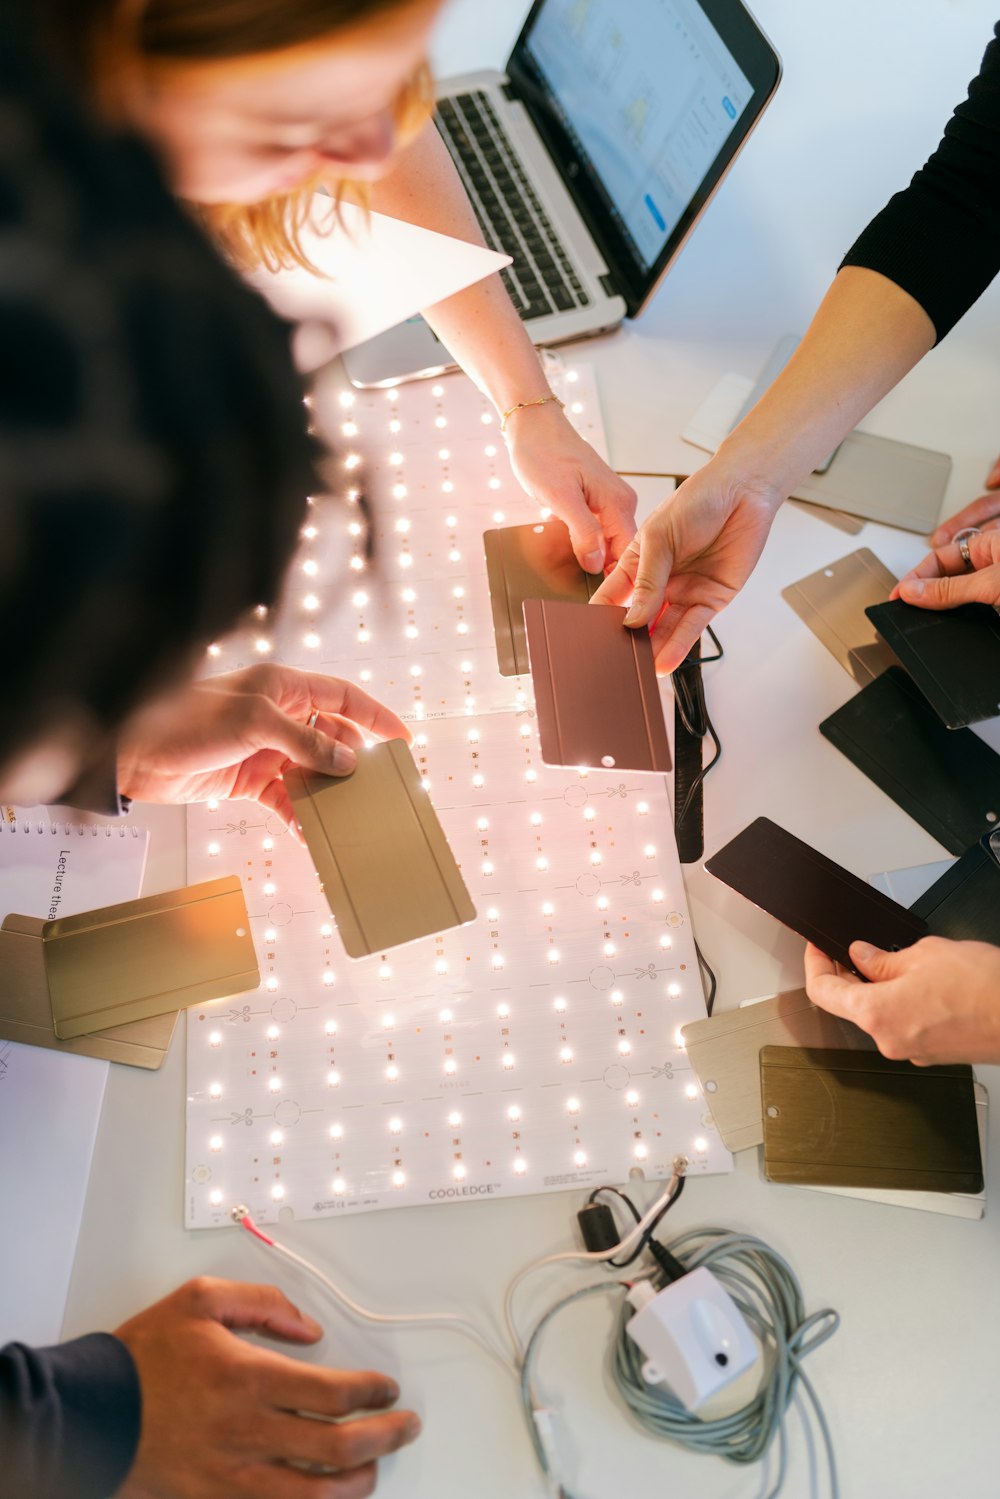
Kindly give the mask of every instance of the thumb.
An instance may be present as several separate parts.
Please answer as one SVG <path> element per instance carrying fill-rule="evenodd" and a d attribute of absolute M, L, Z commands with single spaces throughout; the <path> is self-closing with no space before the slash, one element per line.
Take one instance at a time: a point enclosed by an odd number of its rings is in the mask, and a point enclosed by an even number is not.
<path fill-rule="evenodd" d="M 258 736 L 262 736 L 261 748 L 279 751 L 290 761 L 307 769 L 326 775 L 341 776 L 349 774 L 356 768 L 357 759 L 355 751 L 347 745 L 333 738 L 317 727 L 301 723 L 289 716 L 270 700 L 264 700 L 261 707 L 262 719 L 256 726 Z"/>
<path fill-rule="evenodd" d="M 638 534 L 639 552 L 634 584 L 632 604 L 625 618 L 625 624 L 630 627 L 652 624 L 662 611 L 673 561 L 672 548 L 662 540 L 658 531 L 644 528 Z"/>
<path fill-rule="evenodd" d="M 567 526 L 574 553 L 580 565 L 589 573 L 599 573 L 603 571 L 606 554 L 605 538 L 600 521 L 589 507 L 581 490 L 575 487 L 560 489 L 559 494 L 549 493 L 545 501 Z"/>
<path fill-rule="evenodd" d="M 850 945 L 849 952 L 851 960 L 859 972 L 866 978 L 873 981 L 885 981 L 895 976 L 899 965 L 900 953 L 880 949 L 864 941 L 855 941 Z"/>
<path fill-rule="evenodd" d="M 933 579 L 913 578 L 902 580 L 899 585 L 899 596 L 906 602 L 925 609 L 940 610 L 954 608 L 962 604 L 973 602 L 996 604 L 1000 595 L 1000 576 L 996 568 L 982 568 L 975 572 Z"/>
<path fill-rule="evenodd" d="M 323 1336 L 323 1328 L 314 1319 L 304 1314 L 277 1287 L 219 1280 L 209 1282 L 206 1294 L 205 1312 L 212 1319 L 231 1330 L 255 1331 L 285 1341 L 300 1343 L 314 1343 Z"/>

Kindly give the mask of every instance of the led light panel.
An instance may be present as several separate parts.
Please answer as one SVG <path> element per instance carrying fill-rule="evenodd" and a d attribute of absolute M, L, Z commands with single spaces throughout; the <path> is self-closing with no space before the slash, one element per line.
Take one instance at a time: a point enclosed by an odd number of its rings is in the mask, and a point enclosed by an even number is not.
<path fill-rule="evenodd" d="M 191 1228 L 224 1226 L 236 1201 L 267 1223 L 289 1208 L 299 1217 L 597 1185 L 641 1169 L 647 1177 L 664 1178 L 679 1151 L 697 1173 L 732 1169 L 684 1052 L 679 1028 L 705 1013 L 664 779 L 624 772 L 549 768 L 541 763 L 530 680 L 498 674 L 481 537 L 488 526 L 533 521 L 540 514 L 510 476 L 495 418 L 469 382 L 457 377 L 387 393 L 345 394 L 335 419 L 351 425 L 350 444 L 376 515 L 375 563 L 365 560 L 364 523 L 356 507 L 315 504 L 283 608 L 218 646 L 210 665 L 221 670 L 268 656 L 358 679 L 410 719 L 414 758 L 480 916 L 470 924 L 356 961 L 347 958 L 308 855 L 274 816 L 247 802 L 189 809 L 189 878 L 241 875 L 263 974 L 259 992 L 189 1011 L 186 1223 Z M 582 371 L 560 391 L 596 413 L 593 389 Z M 307 630 L 324 643 L 304 645 Z"/>

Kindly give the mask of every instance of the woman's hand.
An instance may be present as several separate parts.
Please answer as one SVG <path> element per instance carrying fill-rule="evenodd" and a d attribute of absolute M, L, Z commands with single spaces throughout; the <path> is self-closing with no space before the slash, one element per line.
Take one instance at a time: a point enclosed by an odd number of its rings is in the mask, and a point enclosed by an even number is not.
<path fill-rule="evenodd" d="M 930 537 L 931 546 L 936 549 L 946 546 L 958 531 L 973 527 L 985 530 L 1000 528 L 1000 492 L 1000 461 L 999 457 L 986 480 L 985 488 L 994 493 L 988 493 L 971 502 L 960 511 L 941 524 Z"/>
<path fill-rule="evenodd" d="M 632 601 L 625 623 L 631 627 L 650 626 L 657 671 L 664 675 L 678 666 L 715 614 L 727 605 L 746 582 L 764 547 L 780 498 L 774 491 L 730 479 L 724 466 L 711 461 L 666 498 L 644 523 L 591 602 L 621 605 Z"/>
<path fill-rule="evenodd" d="M 296 833 L 296 819 L 281 775 L 293 763 L 327 775 L 347 775 L 354 768 L 363 730 L 382 739 L 412 737 L 396 714 L 350 682 L 268 663 L 192 684 L 154 702 L 131 719 L 119 737 L 118 789 L 131 799 L 159 803 L 187 803 L 218 799 L 252 799 L 274 812 Z"/>
<path fill-rule="evenodd" d="M 987 943 L 928 937 L 898 952 L 887 952 L 861 942 L 851 944 L 850 958 L 869 983 L 842 969 L 811 944 L 806 948 L 806 992 L 816 1005 L 856 1024 L 873 1037 L 880 1052 L 889 1059 L 909 1059 L 918 1065 L 1000 1062 L 1000 948 Z"/>
<path fill-rule="evenodd" d="M 1000 605 L 1000 529 L 992 529 L 966 538 L 972 568 L 970 572 L 957 543 L 950 543 L 929 554 L 897 584 L 891 596 L 926 609 L 944 610 L 972 602 Z"/>
<path fill-rule="evenodd" d="M 509 419 L 505 437 L 514 474 L 526 493 L 542 507 L 549 509 L 567 525 L 576 557 L 586 571 L 596 574 L 617 563 L 635 534 L 636 495 L 632 487 L 617 476 L 573 427 L 555 402 L 516 411 Z"/>

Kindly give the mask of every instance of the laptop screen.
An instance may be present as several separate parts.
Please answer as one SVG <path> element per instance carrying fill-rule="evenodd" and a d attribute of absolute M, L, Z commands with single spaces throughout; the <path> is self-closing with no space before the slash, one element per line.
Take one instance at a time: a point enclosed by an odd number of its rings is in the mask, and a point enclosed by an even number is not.
<path fill-rule="evenodd" d="M 616 281 L 623 273 L 635 300 L 644 301 L 714 189 L 777 83 L 778 60 L 737 0 L 537 0 L 507 69 L 612 267 Z"/>

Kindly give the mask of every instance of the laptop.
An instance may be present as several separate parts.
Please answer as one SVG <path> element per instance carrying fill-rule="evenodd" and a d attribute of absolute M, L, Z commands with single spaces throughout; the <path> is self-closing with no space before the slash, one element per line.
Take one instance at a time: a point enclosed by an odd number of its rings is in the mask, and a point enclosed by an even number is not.
<path fill-rule="evenodd" d="M 535 0 L 503 73 L 482 71 L 441 82 L 435 120 L 470 196 L 488 246 L 514 257 L 502 278 L 535 344 L 549 346 L 607 331 L 643 311 L 775 92 L 782 71 L 778 55 L 739 0 Z M 383 386 L 452 369 L 455 362 L 419 316 L 346 353 L 348 375 L 358 387 Z"/>

